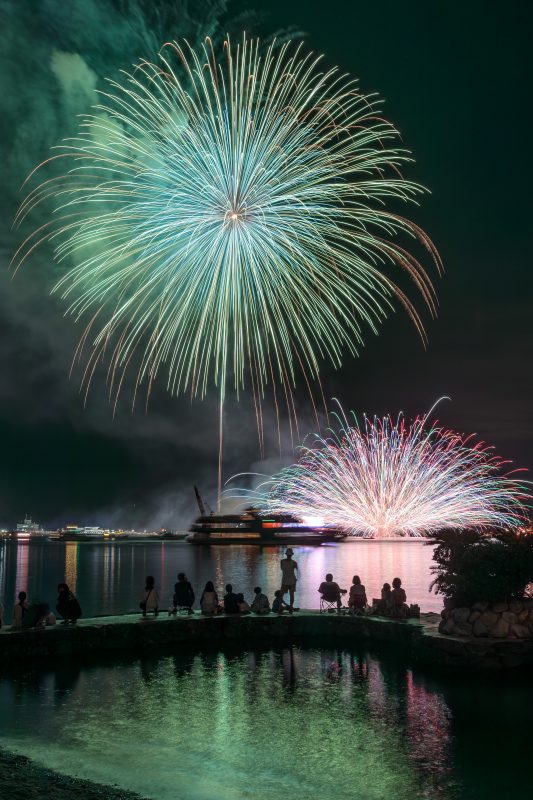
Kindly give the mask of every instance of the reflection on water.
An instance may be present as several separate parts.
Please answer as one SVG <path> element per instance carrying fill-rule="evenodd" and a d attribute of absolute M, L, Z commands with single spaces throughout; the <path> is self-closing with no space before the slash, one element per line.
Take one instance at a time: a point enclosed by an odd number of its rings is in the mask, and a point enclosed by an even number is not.
<path fill-rule="evenodd" d="M 413 690 L 413 675 L 393 667 L 386 668 L 365 653 L 290 649 L 258 653 L 195 653 L 160 659 L 147 657 L 138 664 L 49 673 L 0 682 L 0 703 L 3 713 L 2 744 L 13 746 L 52 767 L 104 782 L 113 782 L 152 797 L 231 800 L 238 798 L 322 797 L 383 799 L 390 796 L 400 800 L 435 796 L 452 797 L 449 778 L 450 756 L 450 723 L 447 706 L 441 697 L 431 705 L 432 719 L 438 720 L 438 738 L 428 755 L 416 732 L 426 725 L 427 697 Z M 40 724 L 37 732 L 33 723 L 38 714 Z"/>
<path fill-rule="evenodd" d="M 15 748 L 55 769 L 131 789 L 159 800 L 221 800 L 334 797 L 338 800 L 438 798 L 445 800 L 494 800 L 510 796 L 506 782 L 511 768 L 513 796 L 530 796 L 529 687 L 516 680 L 505 685 L 453 678 L 452 682 L 419 676 L 389 654 L 378 657 L 363 650 L 305 649 L 293 647 L 256 652 L 182 652 L 170 657 L 143 656 L 138 662 L 78 669 L 69 665 L 52 672 L 19 673 L 0 681 L 1 746 Z"/>
<path fill-rule="evenodd" d="M 79 597 L 85 616 L 136 610 L 146 574 L 154 575 L 161 592 L 163 608 L 170 604 L 177 571 L 185 571 L 199 595 L 207 580 L 213 580 L 219 592 L 228 581 L 251 598 L 254 585 L 260 584 L 271 597 L 280 584 L 279 562 L 285 548 L 248 546 L 218 546 L 206 547 L 174 542 L 116 543 L 0 543 L 0 594 L 9 615 L 18 591 L 25 590 L 30 597 L 54 601 L 58 582 L 65 580 Z M 348 589 L 354 574 L 360 575 L 370 598 L 378 596 L 383 583 L 398 575 L 402 578 L 410 602 L 419 604 L 423 611 L 440 611 L 443 600 L 427 591 L 431 580 L 432 548 L 420 542 L 365 542 L 361 541 L 315 547 L 295 547 L 295 557 L 301 570 L 296 603 L 302 607 L 318 607 L 317 588 L 327 572 L 332 572 L 339 583 Z"/>

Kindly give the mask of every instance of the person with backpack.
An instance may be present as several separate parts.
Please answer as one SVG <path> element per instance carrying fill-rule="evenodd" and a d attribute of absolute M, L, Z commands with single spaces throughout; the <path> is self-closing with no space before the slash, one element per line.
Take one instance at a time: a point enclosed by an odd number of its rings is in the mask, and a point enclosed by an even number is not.
<path fill-rule="evenodd" d="M 155 580 L 153 576 L 147 576 L 145 583 L 144 591 L 142 592 L 139 605 L 144 619 L 147 615 L 148 611 L 152 611 L 155 617 L 157 617 L 159 612 L 159 594 L 155 586 Z"/>

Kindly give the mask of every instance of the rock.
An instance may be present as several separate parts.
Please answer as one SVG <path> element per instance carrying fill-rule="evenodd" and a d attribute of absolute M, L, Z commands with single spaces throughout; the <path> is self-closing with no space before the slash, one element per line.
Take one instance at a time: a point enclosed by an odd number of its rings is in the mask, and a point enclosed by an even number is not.
<path fill-rule="evenodd" d="M 517 638 L 530 638 L 531 635 L 529 627 L 524 625 L 519 624 L 511 625 L 511 634 Z"/>
<path fill-rule="evenodd" d="M 486 611 L 489 606 L 489 602 L 476 602 L 472 607 L 473 612 L 474 611 L 478 611 L 482 612 Z"/>
<path fill-rule="evenodd" d="M 530 612 L 526 609 L 525 609 L 518 615 L 518 619 L 521 623 L 525 623 L 529 620 L 529 616 Z"/>
<path fill-rule="evenodd" d="M 473 627 L 471 623 L 465 622 L 455 623 L 455 634 L 458 635 L 468 637 L 472 636 Z"/>
<path fill-rule="evenodd" d="M 449 612 L 446 608 L 442 608 L 444 609 L 440 612 L 443 619 L 447 619 L 449 616 Z"/>
<path fill-rule="evenodd" d="M 518 623 L 518 617 L 515 613 L 508 611 L 509 612 L 504 612 L 502 615 L 502 619 L 509 624 L 514 624 Z"/>
<path fill-rule="evenodd" d="M 479 620 L 485 627 L 490 628 L 495 625 L 498 620 L 498 616 L 494 612 L 490 611 L 484 611 L 480 616 Z"/>
<path fill-rule="evenodd" d="M 455 627 L 454 623 L 452 619 L 442 620 L 439 625 L 438 628 L 439 633 L 445 634 L 449 635 L 455 633 Z"/>
<path fill-rule="evenodd" d="M 509 623 L 500 618 L 494 626 L 490 629 L 489 636 L 492 638 L 506 638 L 509 633 Z"/>
<path fill-rule="evenodd" d="M 481 612 L 479 611 L 472 611 L 469 616 L 467 620 L 471 623 L 474 623 L 481 616 Z"/>
<path fill-rule="evenodd" d="M 482 622 L 481 618 L 473 622 L 473 635 L 477 637 L 484 637 L 488 636 L 489 631 L 487 626 Z"/>
<path fill-rule="evenodd" d="M 498 602 L 492 604 L 492 611 L 495 613 L 501 613 L 505 611 L 508 611 L 508 603 L 506 602 Z"/>
<path fill-rule="evenodd" d="M 470 609 L 466 607 L 460 607 L 453 610 L 452 615 L 454 621 L 459 624 L 467 622 L 470 614 Z"/>
<path fill-rule="evenodd" d="M 522 611 L 524 607 L 521 601 L 514 601 L 509 604 L 509 608 L 511 612 L 518 614 Z"/>
<path fill-rule="evenodd" d="M 529 621 L 532 622 L 533 622 L 533 610 L 530 610 L 529 613 Z"/>

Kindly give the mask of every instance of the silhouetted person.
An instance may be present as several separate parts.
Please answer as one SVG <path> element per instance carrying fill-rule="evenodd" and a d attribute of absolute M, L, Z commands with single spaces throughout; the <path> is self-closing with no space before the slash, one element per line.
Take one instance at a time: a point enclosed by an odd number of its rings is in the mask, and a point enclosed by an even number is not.
<path fill-rule="evenodd" d="M 274 594 L 274 599 L 272 605 L 272 613 L 282 614 L 285 610 L 290 611 L 290 607 L 283 599 L 282 590 L 276 590 Z"/>
<path fill-rule="evenodd" d="M 13 609 L 13 621 L 12 628 L 16 630 L 23 628 L 23 621 L 25 616 L 30 609 L 30 605 L 27 600 L 27 596 L 26 592 L 22 591 L 18 594 L 18 600 Z"/>
<path fill-rule="evenodd" d="M 349 592 L 349 599 L 348 606 L 356 613 L 361 613 L 367 604 L 367 598 L 365 586 L 361 582 L 360 577 L 356 575 L 352 580 L 352 585 Z"/>
<path fill-rule="evenodd" d="M 237 596 L 238 613 L 243 614 L 251 614 L 251 609 L 249 603 L 244 599 L 244 595 L 240 592 Z"/>
<path fill-rule="evenodd" d="M 342 605 L 341 595 L 346 593 L 347 590 L 341 589 L 337 582 L 333 581 L 333 575 L 329 573 L 325 575 L 325 580 L 320 584 L 318 591 L 321 595 L 323 600 L 331 603 L 334 602 L 337 604 L 337 608 L 340 609 Z"/>
<path fill-rule="evenodd" d="M 58 592 L 58 596 L 56 604 L 56 609 L 59 615 L 64 618 L 62 624 L 76 624 L 78 619 L 82 616 L 82 611 L 78 601 L 66 583 L 60 583 L 57 588 Z"/>
<path fill-rule="evenodd" d="M 270 613 L 270 604 L 268 599 L 266 595 L 262 591 L 261 587 L 256 586 L 254 589 L 255 596 L 253 601 L 251 607 L 252 612 L 259 615 L 266 614 Z"/>
<path fill-rule="evenodd" d="M 153 576 L 147 576 L 143 593 L 141 594 L 140 605 L 143 617 L 147 616 L 148 611 L 152 611 L 155 618 L 159 612 L 159 594 L 155 586 L 155 580 Z"/>
<path fill-rule="evenodd" d="M 225 588 L 226 588 L 226 593 L 224 597 L 224 610 L 226 614 L 235 614 L 239 613 L 238 602 L 238 596 L 233 592 L 233 588 L 231 584 L 227 584 Z"/>
<path fill-rule="evenodd" d="M 391 609 L 392 605 L 392 595 L 391 588 L 390 584 L 386 582 L 383 585 L 381 592 L 380 609 L 381 613 L 386 614 L 390 614 Z"/>
<path fill-rule="evenodd" d="M 396 617 L 402 617 L 407 616 L 408 609 L 406 603 L 406 593 L 402 586 L 401 578 L 396 577 L 392 582 L 392 590 L 391 594 L 392 606 L 392 614 Z"/>
<path fill-rule="evenodd" d="M 50 607 L 48 602 L 36 599 L 32 602 L 29 607 L 22 620 L 21 629 L 28 629 L 38 627 L 43 627 L 47 625 L 49 618 L 50 620 L 50 624 L 55 624 L 55 617 L 53 613 L 50 613 Z"/>
<path fill-rule="evenodd" d="M 220 609 L 218 596 L 212 581 L 207 581 L 200 600 L 200 607 L 202 615 L 214 615 L 218 614 Z"/>
<path fill-rule="evenodd" d="M 280 561 L 280 567 L 282 572 L 281 593 L 283 597 L 288 592 L 290 601 L 289 610 L 291 613 L 294 609 L 294 600 L 297 581 L 296 574 L 298 570 L 298 564 L 292 559 L 293 553 L 292 548 L 288 547 L 286 550 L 286 558 Z"/>
<path fill-rule="evenodd" d="M 178 608 L 186 608 L 191 615 L 193 612 L 192 608 L 195 600 L 195 596 L 193 588 L 191 584 L 187 579 L 185 573 L 179 573 L 174 587 L 173 606 L 173 613 L 176 613 Z"/>

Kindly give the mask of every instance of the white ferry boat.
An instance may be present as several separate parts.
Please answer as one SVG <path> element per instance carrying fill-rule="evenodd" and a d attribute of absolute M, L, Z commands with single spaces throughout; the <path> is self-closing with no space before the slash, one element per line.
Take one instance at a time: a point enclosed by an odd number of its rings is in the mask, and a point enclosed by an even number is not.
<path fill-rule="evenodd" d="M 194 544 L 247 544 L 270 545 L 315 545 L 343 540 L 347 534 L 335 527 L 310 525 L 289 514 L 268 514 L 250 507 L 243 514 L 229 515 L 212 514 L 199 516 L 189 529 L 188 542 Z"/>

